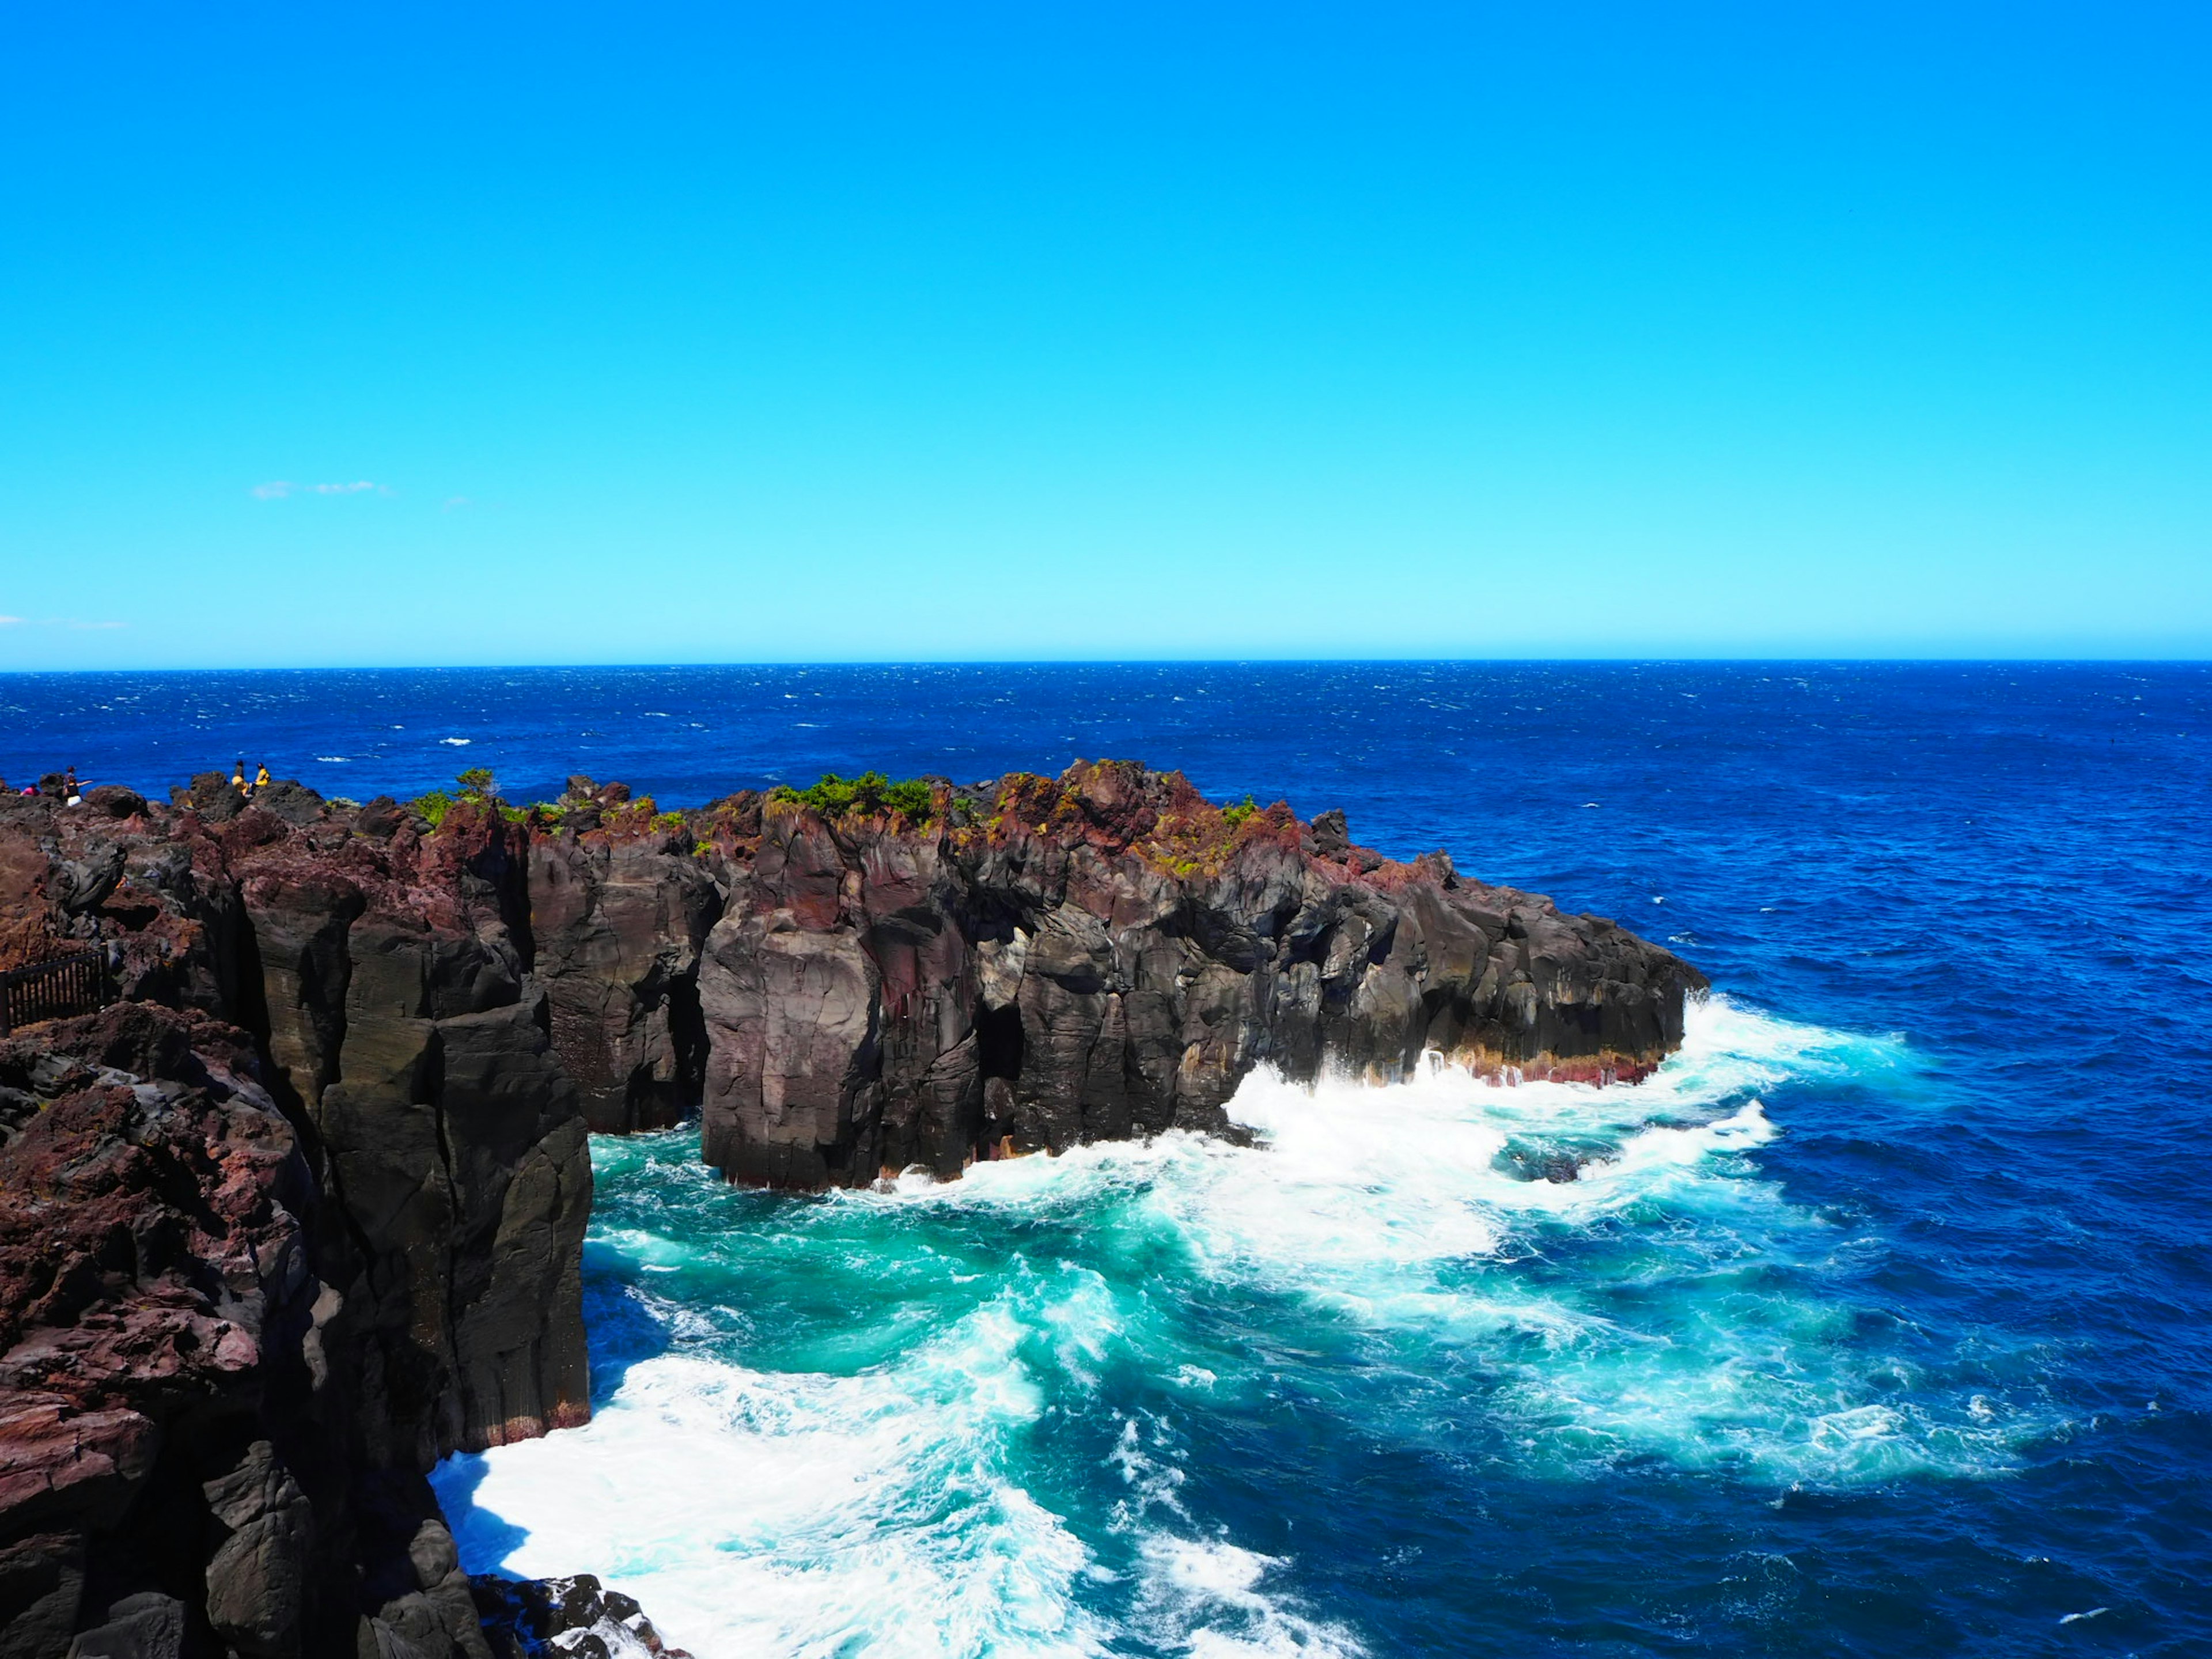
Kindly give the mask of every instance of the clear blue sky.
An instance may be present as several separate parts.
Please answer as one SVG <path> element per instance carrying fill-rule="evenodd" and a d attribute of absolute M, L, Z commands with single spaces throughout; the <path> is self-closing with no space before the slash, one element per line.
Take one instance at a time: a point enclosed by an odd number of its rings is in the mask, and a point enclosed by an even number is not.
<path fill-rule="evenodd" d="M 858 5 L 294 4 L 10 6 L 0 25 L 0 666 L 1207 656 L 2212 653 L 2212 21 L 2203 5 Z"/>

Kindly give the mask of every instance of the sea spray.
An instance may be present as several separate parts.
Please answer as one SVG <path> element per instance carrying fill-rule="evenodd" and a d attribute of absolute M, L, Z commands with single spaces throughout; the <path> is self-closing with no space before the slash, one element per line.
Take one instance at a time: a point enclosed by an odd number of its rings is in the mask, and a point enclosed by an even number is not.
<path fill-rule="evenodd" d="M 1486 1479 L 1585 1483 L 1650 1467 L 1797 1492 L 2003 1472 L 2048 1413 L 1830 1293 L 1835 1270 L 1880 1241 L 1790 1200 L 1754 1156 L 1780 1132 L 1764 1095 L 1808 1079 L 1876 1077 L 1911 1063 L 1900 1044 L 1786 1024 L 1717 998 L 1694 1012 L 1684 1051 L 1639 1088 L 1494 1085 L 1442 1066 L 1394 1086 L 1250 1079 L 1233 1104 L 1253 1146 L 1179 1134 L 979 1166 L 957 1183 L 909 1177 L 873 1190 L 800 1199 L 731 1189 L 699 1165 L 689 1132 L 596 1143 L 600 1193 L 587 1268 L 601 1396 L 591 1426 L 446 1465 L 438 1477 L 473 1570 L 602 1573 L 703 1659 L 751 1654 L 1354 1654 L 1357 1622 L 1310 1589 L 1292 1502 L 1328 1502 L 1323 1491 L 1249 1502 L 1270 1471 L 1222 1466 L 1229 1447 L 1262 1464 L 1280 1446 L 1326 1471 L 1349 1445 L 1464 1471 L 1473 1502 Z"/>

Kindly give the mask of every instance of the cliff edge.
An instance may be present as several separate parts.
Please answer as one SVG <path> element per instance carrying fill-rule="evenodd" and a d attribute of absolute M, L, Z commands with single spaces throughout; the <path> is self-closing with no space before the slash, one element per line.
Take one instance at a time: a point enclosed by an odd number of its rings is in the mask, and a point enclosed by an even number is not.
<path fill-rule="evenodd" d="M 1489 1075 L 1633 1082 L 1678 1046 L 1696 969 L 1609 922 L 1462 877 L 1443 853 L 1397 863 L 1352 842 L 1342 814 L 1210 804 L 1181 775 L 1113 761 L 977 782 L 832 779 L 675 812 L 580 776 L 558 802 L 509 806 L 475 773 L 459 796 L 342 805 L 289 782 L 244 797 L 210 774 L 159 803 L 110 786 L 81 800 L 0 797 L 0 972 L 19 969 L 0 1030 L 0 1659 L 114 1654 L 473 1659 L 532 1645 L 560 1619 L 619 1644 L 643 1615 L 593 1583 L 469 1585 L 423 1475 L 438 1459 L 583 1422 L 590 1409 L 580 1261 L 591 1195 L 587 1129 L 625 1133 L 701 1114 L 704 1156 L 735 1181 L 808 1191 L 1177 1128 L 1232 1134 L 1224 1106 L 1252 1069 L 1400 1077 L 1431 1051 Z"/>

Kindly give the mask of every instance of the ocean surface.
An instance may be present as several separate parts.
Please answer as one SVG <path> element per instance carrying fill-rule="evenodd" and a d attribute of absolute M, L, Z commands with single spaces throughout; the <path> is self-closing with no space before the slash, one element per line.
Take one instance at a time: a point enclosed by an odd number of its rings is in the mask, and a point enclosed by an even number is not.
<path fill-rule="evenodd" d="M 570 771 L 623 780 L 671 805 L 828 769 L 982 777 L 1108 755 L 1182 768 L 1212 796 L 1347 809 L 1356 838 L 1401 856 L 1446 846 L 1462 871 L 1544 892 L 1667 941 L 1714 979 L 1682 1054 L 1639 1088 L 1489 1087 L 1444 1069 L 1392 1088 L 1250 1080 L 1232 1109 L 1258 1133 L 1249 1149 L 1185 1136 L 981 1167 L 960 1182 L 807 1199 L 729 1189 L 697 1166 L 696 1131 L 602 1141 L 586 1270 L 598 1416 L 587 1428 L 444 1466 L 437 1480 L 472 1569 L 603 1574 L 699 1657 L 958 1656 L 2212 1655 L 2212 669 L 2206 666 L 1391 665 L 594 670 L 0 678 L 0 777 L 61 768 L 147 789 L 243 758 L 349 798 L 419 792 L 483 764 L 511 799 L 554 794 Z M 1559 1146 L 1598 1156 L 1573 1183 L 1516 1180 L 1512 1153 Z"/>

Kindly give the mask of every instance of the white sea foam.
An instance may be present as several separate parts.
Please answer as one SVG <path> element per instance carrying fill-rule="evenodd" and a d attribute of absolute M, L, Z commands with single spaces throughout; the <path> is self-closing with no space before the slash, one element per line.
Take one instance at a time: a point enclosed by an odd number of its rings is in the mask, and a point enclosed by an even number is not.
<path fill-rule="evenodd" d="M 979 1165 L 955 1183 L 918 1177 L 780 1212 L 779 1229 L 821 1228 L 841 1253 L 908 1244 L 992 1217 L 1115 1233 L 1166 1277 L 1117 1285 L 1096 1267 L 1044 1253 L 943 1277 L 974 1296 L 872 1310 L 899 1330 L 854 1374 L 751 1369 L 726 1357 L 741 1315 L 647 1297 L 672 1350 L 634 1364 L 589 1426 L 447 1464 L 438 1475 L 470 1566 L 545 1575 L 592 1570 L 639 1598 L 668 1637 L 706 1659 L 743 1656 L 1105 1655 L 1143 1646 L 1207 1659 L 1357 1655 L 1358 1638 L 1300 1596 L 1296 1555 L 1266 1555 L 1193 1516 L 1177 1435 L 1144 1412 L 1127 1416 L 1095 1470 L 1121 1489 L 1108 1514 L 1060 1513 L 1024 1481 L 1037 1436 L 1133 1369 L 1165 1395 L 1230 1413 L 1265 1393 L 1267 1368 L 1233 1349 L 1193 1351 L 1146 1284 L 1275 1302 L 1349 1346 L 1334 1361 L 1401 1378 L 1363 1428 L 1419 1443 L 1433 1420 L 1480 1416 L 1523 1474 L 1574 1481 L 1636 1460 L 1789 1484 L 1844 1485 L 1912 1474 L 1972 1477 L 2008 1468 L 2030 1413 L 1986 1386 L 1959 1399 L 1897 1384 L 1910 1367 L 1857 1344 L 1849 1309 L 1820 1292 L 1821 1264 L 1850 1241 L 1760 1174 L 1752 1154 L 1778 1134 L 1761 1097 L 1793 1078 L 1872 1073 L 1901 1063 L 1899 1045 L 1774 1020 L 1717 998 L 1692 1011 L 1684 1050 L 1639 1087 L 1497 1086 L 1442 1066 L 1387 1089 L 1335 1079 L 1309 1088 L 1255 1076 L 1231 1103 L 1254 1147 L 1183 1134 Z M 649 1230 L 599 1231 L 652 1288 L 677 1286 L 714 1245 Z M 1559 1161 L 1539 1181 L 1513 1155 L 1524 1146 Z"/>
<path fill-rule="evenodd" d="M 1334 1079 L 1309 1088 L 1261 1073 L 1246 1080 L 1230 1109 L 1261 1141 L 1250 1150 L 1184 1134 L 978 1166 L 958 1183 L 900 1182 L 895 1198 L 858 1194 L 852 1201 L 1095 1209 L 1118 1192 L 1134 1199 L 1207 1279 L 1300 1300 L 1376 1339 L 1376 1358 L 1411 1371 L 1407 1412 L 1417 1417 L 1469 1362 L 1486 1375 L 1490 1405 L 1516 1430 L 1527 1467 L 1573 1475 L 1655 1455 L 1681 1468 L 1738 1470 L 1785 1482 L 1843 1486 L 1918 1473 L 1972 1477 L 2011 1468 L 2017 1444 L 2051 1425 L 2033 1412 L 1980 1395 L 1889 1401 L 1899 1370 L 1852 1346 L 1852 1311 L 1818 1292 L 1820 1260 L 1852 1245 L 1832 1224 L 1789 1200 L 1742 1158 L 1778 1135 L 1759 1093 L 1795 1077 L 1876 1073 L 1903 1063 L 1899 1043 L 1778 1020 L 1717 996 L 1692 1008 L 1682 1051 L 1634 1089 L 1534 1082 L 1502 1088 L 1443 1065 L 1389 1088 Z M 1523 1139 L 1574 1148 L 1575 1179 L 1528 1180 L 1502 1155 Z M 1616 1252 L 1597 1279 L 1526 1269 L 1601 1235 Z M 1635 1295 L 1611 1302 L 1604 1273 L 1632 1275 Z"/>
<path fill-rule="evenodd" d="M 1352 1633 L 1337 1625 L 1308 1617 L 1268 1589 L 1266 1581 L 1289 1564 L 1226 1542 L 1153 1534 L 1140 1546 L 1145 1574 L 1133 1619 L 1138 1630 L 1158 1645 L 1201 1659 L 1347 1659 L 1367 1651 Z"/>
<path fill-rule="evenodd" d="M 452 1459 L 439 1473 L 441 1489 L 458 1495 L 478 1482 L 458 1512 L 459 1542 L 469 1562 L 532 1575 L 593 1571 L 639 1598 L 664 1633 L 707 1659 L 754 1654 L 927 1656 L 969 1653 L 1073 1656 L 1106 1652 L 1105 1632 L 1076 1607 L 1072 1592 L 1091 1555 L 1058 1517 L 1003 1476 L 1007 1431 L 1037 1417 L 1043 1402 L 1016 1352 L 1021 1328 L 1006 1307 L 974 1314 L 896 1367 L 852 1377 L 764 1372 L 673 1353 L 634 1365 L 614 1402 L 586 1427 L 478 1457 Z"/>

